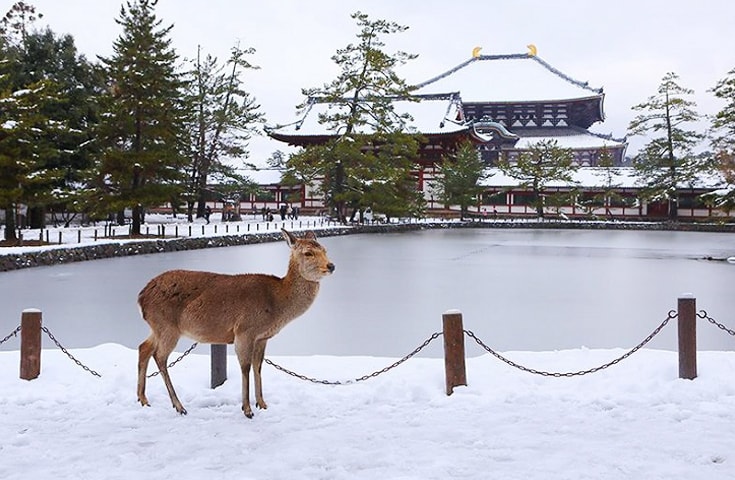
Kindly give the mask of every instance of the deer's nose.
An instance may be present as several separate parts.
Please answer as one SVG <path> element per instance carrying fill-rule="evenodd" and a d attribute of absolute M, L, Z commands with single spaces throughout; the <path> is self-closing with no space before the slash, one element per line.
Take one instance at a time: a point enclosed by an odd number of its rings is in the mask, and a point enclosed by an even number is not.
<path fill-rule="evenodd" d="M 327 268 L 330 273 L 333 273 L 335 269 L 335 265 L 331 262 L 327 264 Z"/>

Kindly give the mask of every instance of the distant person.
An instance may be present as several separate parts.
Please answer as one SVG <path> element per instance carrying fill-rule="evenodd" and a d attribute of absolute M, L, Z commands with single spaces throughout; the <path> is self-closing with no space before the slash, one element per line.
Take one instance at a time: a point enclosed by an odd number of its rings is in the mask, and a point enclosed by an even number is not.
<path fill-rule="evenodd" d="M 285 221 L 287 213 L 288 207 L 286 204 L 282 204 L 280 207 L 279 211 L 281 218 L 282 221 Z"/>
<path fill-rule="evenodd" d="M 211 206 L 206 206 L 204 216 L 207 224 L 211 223 L 210 222 L 210 218 L 212 211 L 210 207 Z"/>

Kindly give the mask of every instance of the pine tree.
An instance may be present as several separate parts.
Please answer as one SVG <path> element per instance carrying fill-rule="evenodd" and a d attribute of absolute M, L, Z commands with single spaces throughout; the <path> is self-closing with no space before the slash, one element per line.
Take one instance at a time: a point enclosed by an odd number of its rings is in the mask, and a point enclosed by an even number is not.
<path fill-rule="evenodd" d="M 601 188 L 592 195 L 585 195 L 580 203 L 587 211 L 590 215 L 597 207 L 605 206 L 605 213 L 608 217 L 611 216 L 610 205 L 622 199 L 621 195 L 618 192 L 622 184 L 616 180 L 621 170 L 615 166 L 614 159 L 612 155 L 607 148 L 603 147 L 597 163 L 597 167 L 593 170 L 593 174 L 601 179 Z"/>
<path fill-rule="evenodd" d="M 695 131 L 686 129 L 687 125 L 700 119 L 700 115 L 695 111 L 696 103 L 689 99 L 693 94 L 693 90 L 678 85 L 679 76 L 674 73 L 667 73 L 663 78 L 656 94 L 652 96 L 645 102 L 632 107 L 634 111 L 640 112 L 629 124 L 629 134 L 635 136 L 644 136 L 651 139 L 634 159 L 634 166 L 643 184 L 643 196 L 653 200 L 663 200 L 668 203 L 668 218 L 675 219 L 677 215 L 678 188 L 681 184 L 691 184 L 698 174 L 709 167 L 694 155 L 693 149 L 704 137 Z"/>
<path fill-rule="evenodd" d="M 483 187 L 479 185 L 480 181 L 486 178 L 485 165 L 474 145 L 468 141 L 464 141 L 450 158 L 444 160 L 439 168 L 439 180 L 433 185 L 438 189 L 439 199 L 447 206 L 460 205 L 460 219 L 463 220 L 467 214 L 469 206 L 477 203 L 478 197 L 483 192 Z"/>
<path fill-rule="evenodd" d="M 2 60 L 0 64 L 1 86 L 0 94 L 4 99 L 2 112 L 3 119 L 0 136 L 3 176 L 0 196 L 7 211 L 6 222 L 14 223 L 16 209 L 21 208 L 27 213 L 25 224 L 34 228 L 44 227 L 47 206 L 63 204 L 69 201 L 69 193 L 79 188 L 78 176 L 84 167 L 80 146 L 90 138 L 85 126 L 90 108 L 90 95 L 93 85 L 89 75 L 90 67 L 83 57 L 77 56 L 72 36 L 57 37 L 48 29 L 39 32 L 33 28 L 32 21 L 43 16 L 27 3 L 17 2 L 0 23 L 0 35 Z M 7 227 L 5 235 L 11 240 L 15 238 L 14 225 Z"/>
<path fill-rule="evenodd" d="M 356 211 L 370 205 L 375 210 L 386 209 L 397 215 L 419 214 L 423 203 L 416 193 L 415 180 L 412 188 L 408 188 L 418 154 L 419 137 L 405 133 L 409 116 L 397 113 L 394 109 L 394 102 L 397 98 L 410 100 L 411 87 L 395 73 L 395 68 L 417 57 L 401 51 L 391 54 L 384 52 L 382 36 L 404 32 L 408 27 L 384 20 L 372 20 L 365 14 L 358 12 L 351 15 L 360 30 L 355 43 L 338 50 L 332 59 L 340 70 L 336 78 L 322 87 L 303 90 L 308 100 L 299 107 L 306 110 L 316 103 L 327 103 L 333 107 L 319 117 L 319 121 L 335 134 L 326 144 L 303 149 L 287 162 L 287 170 L 295 171 L 308 162 L 307 173 L 289 173 L 293 176 L 307 176 L 315 166 L 323 180 L 321 188 L 328 204 L 341 221 L 345 221 L 348 205 Z"/>
<path fill-rule="evenodd" d="M 724 180 L 723 188 L 719 189 L 708 196 L 708 200 L 716 207 L 729 212 L 735 209 L 735 68 L 729 72 L 725 78 L 719 81 L 712 91 L 717 98 L 724 100 L 726 104 L 715 116 L 712 121 L 712 131 L 710 135 L 710 141 L 714 151 L 714 167 L 722 176 Z"/>
<path fill-rule="evenodd" d="M 4 91 L 0 96 L 3 107 L 0 111 L 0 169 L 3 173 L 0 177 L 0 206 L 5 209 L 5 225 L 4 238 L 8 241 L 17 240 L 15 218 L 19 208 L 47 204 L 51 191 L 50 185 L 58 182 L 64 172 L 52 167 L 52 159 L 58 156 L 59 152 L 55 145 L 50 139 L 57 135 L 60 129 L 66 129 L 63 125 L 52 121 L 43 113 L 48 104 L 55 102 L 57 93 L 50 82 L 38 82 L 23 89 L 12 92 Z"/>
<path fill-rule="evenodd" d="M 528 150 L 520 154 L 516 162 L 512 162 L 505 158 L 499 161 L 498 165 L 502 172 L 520 181 L 518 187 L 530 189 L 533 196 L 532 202 L 539 218 L 544 218 L 544 207 L 548 205 L 557 205 L 563 203 L 561 199 L 547 198 L 546 190 L 549 183 L 557 181 L 573 185 L 573 175 L 579 167 L 574 163 L 574 156 L 572 150 L 559 147 L 557 140 L 542 140 L 530 146 Z M 557 198 L 561 194 L 554 194 Z"/>
<path fill-rule="evenodd" d="M 211 180 L 215 180 L 213 187 L 220 196 L 229 196 L 234 192 L 225 190 L 252 191 L 254 183 L 238 174 L 231 161 L 240 159 L 245 160 L 248 156 L 248 142 L 253 134 L 257 134 L 263 121 L 263 115 L 253 97 L 243 89 L 242 76 L 246 70 L 260 68 L 247 62 L 246 56 L 255 53 L 254 49 L 244 49 L 234 46 L 227 64 L 221 65 L 215 57 L 208 55 L 202 59 L 200 48 L 189 72 L 185 96 L 189 115 L 187 123 L 187 150 L 191 159 L 187 169 L 188 216 L 191 222 L 194 202 L 197 206 L 196 218 L 204 217 L 205 205 L 205 195 Z"/>
<path fill-rule="evenodd" d="M 87 191 L 86 184 L 93 161 L 92 154 L 98 146 L 94 140 L 94 129 L 99 119 L 96 99 L 104 90 L 104 79 L 98 66 L 91 64 L 84 56 L 77 53 L 73 38 L 69 35 L 57 37 L 50 29 L 44 31 L 28 33 L 25 38 L 24 47 L 20 53 L 19 64 L 21 68 L 19 82 L 23 84 L 41 81 L 51 81 L 58 92 L 58 100 L 47 105 L 44 114 L 55 124 L 54 137 L 48 140 L 56 144 L 58 155 L 50 158 L 47 167 L 64 171 L 63 177 L 49 187 L 54 188 L 48 204 L 39 204 L 30 214 L 31 228 L 44 227 L 45 212 L 50 208 L 54 214 L 61 214 L 67 226 L 73 218 L 84 210 L 84 199 Z M 62 124 L 67 128 L 60 128 Z"/>
<path fill-rule="evenodd" d="M 113 56 L 101 59 L 106 68 L 110 86 L 104 106 L 105 121 L 99 132 L 105 147 L 100 159 L 97 175 L 100 198 L 106 200 L 107 208 L 120 212 L 124 208 L 132 208 L 132 235 L 139 235 L 145 207 L 159 205 L 178 196 L 182 186 L 183 154 L 183 111 L 181 100 L 182 81 L 177 70 L 177 55 L 169 37 L 173 25 L 163 28 L 154 11 L 155 2 L 148 0 L 134 0 L 121 7 L 120 16 L 116 21 L 124 30 L 113 44 Z"/>

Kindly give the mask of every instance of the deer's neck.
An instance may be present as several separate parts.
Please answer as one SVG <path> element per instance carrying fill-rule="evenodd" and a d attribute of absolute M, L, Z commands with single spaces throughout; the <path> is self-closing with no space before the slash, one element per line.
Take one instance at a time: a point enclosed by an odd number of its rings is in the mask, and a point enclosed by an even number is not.
<path fill-rule="evenodd" d="M 305 312 L 313 302 L 318 293 L 320 285 L 319 281 L 311 281 L 304 278 L 300 273 L 296 263 L 291 261 L 286 276 L 282 279 L 284 290 L 284 309 L 289 317 L 294 318 Z"/>

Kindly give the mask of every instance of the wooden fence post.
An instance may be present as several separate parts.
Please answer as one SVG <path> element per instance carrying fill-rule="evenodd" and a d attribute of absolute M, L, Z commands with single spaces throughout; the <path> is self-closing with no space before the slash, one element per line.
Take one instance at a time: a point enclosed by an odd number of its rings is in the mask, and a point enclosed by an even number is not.
<path fill-rule="evenodd" d="M 464 333 L 462 321 L 462 313 L 456 310 L 449 310 L 443 314 L 443 331 L 444 343 L 445 363 L 446 395 L 452 395 L 454 387 L 462 385 L 467 386 L 465 362 Z"/>
<path fill-rule="evenodd" d="M 27 309 L 22 312 L 21 327 L 20 374 L 20 378 L 26 380 L 31 380 L 36 378 L 40 375 L 41 353 L 41 334 L 42 314 L 40 310 L 34 309 Z"/>
<path fill-rule="evenodd" d="M 213 389 L 223 384 L 227 378 L 227 344 L 211 344 L 211 388 Z"/>
<path fill-rule="evenodd" d="M 679 378 L 686 379 L 693 379 L 697 377 L 697 356 L 696 333 L 696 299 L 690 294 L 683 294 L 678 300 L 678 339 L 679 361 Z"/>

